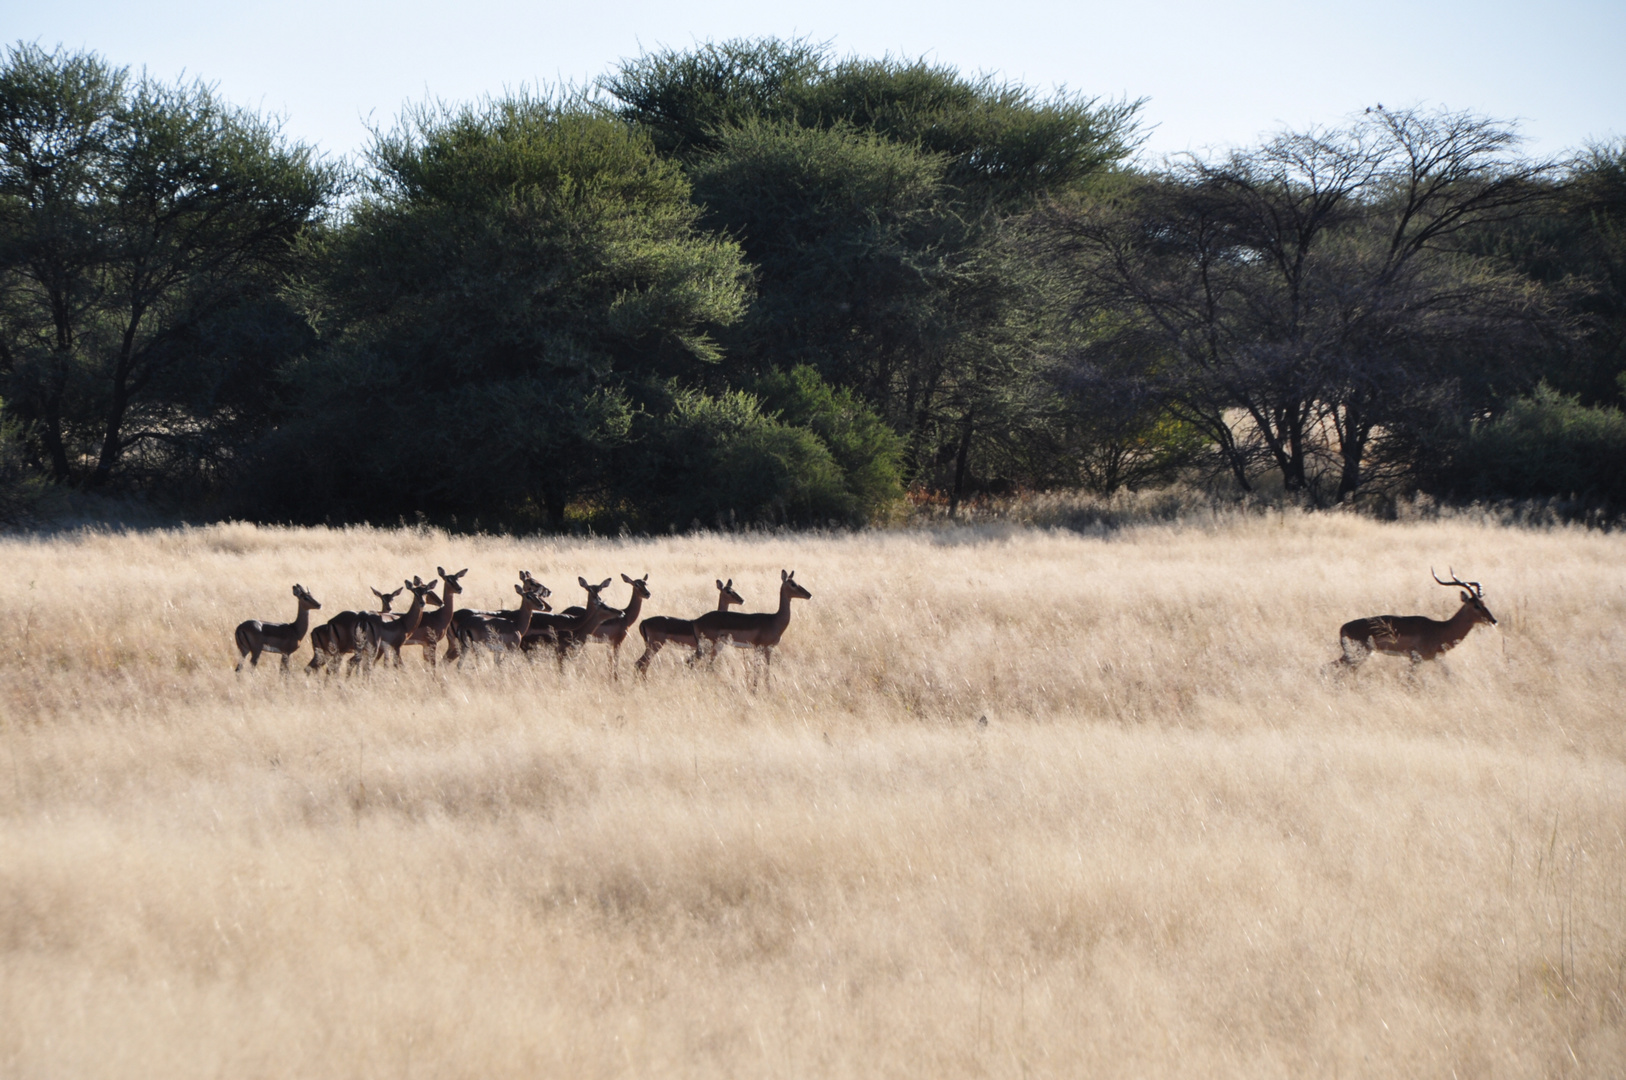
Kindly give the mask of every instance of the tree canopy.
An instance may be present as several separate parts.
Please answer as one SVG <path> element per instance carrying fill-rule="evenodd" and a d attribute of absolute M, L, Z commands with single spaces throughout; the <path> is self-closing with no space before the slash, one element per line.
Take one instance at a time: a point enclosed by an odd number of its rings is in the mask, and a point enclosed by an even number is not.
<path fill-rule="evenodd" d="M 1139 103 L 1021 85 L 914 58 L 842 56 L 816 42 L 767 38 L 709 42 L 630 57 L 583 91 L 521 91 L 471 103 L 409 105 L 356 162 L 328 161 L 200 82 L 164 84 L 86 53 L 16 44 L 0 60 L 0 514 L 12 515 L 44 486 L 139 491 L 247 517 L 308 521 L 424 517 L 474 527 L 666 531 L 700 525 L 853 525 L 895 517 L 906 492 L 956 507 L 981 492 L 1189 482 L 1244 492 L 1276 486 L 1306 504 L 1385 498 L 1419 488 L 1462 497 L 1569 495 L 1594 502 L 1619 499 L 1618 476 L 1588 464 L 1618 441 L 1626 357 L 1626 146 L 1602 143 L 1562 162 L 1525 157 L 1514 125 L 1468 112 L 1378 109 L 1214 154 L 1154 162 L 1137 157 Z"/>

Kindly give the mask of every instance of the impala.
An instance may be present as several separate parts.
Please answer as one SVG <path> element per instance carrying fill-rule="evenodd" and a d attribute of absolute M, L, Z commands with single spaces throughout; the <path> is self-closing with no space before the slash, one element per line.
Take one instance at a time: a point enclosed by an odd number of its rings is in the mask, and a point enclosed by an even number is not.
<path fill-rule="evenodd" d="M 355 655 L 356 636 L 355 631 L 364 613 L 349 610 L 338 613 L 326 623 L 311 630 L 310 637 L 314 655 L 306 670 L 308 673 L 336 660 L 341 655 L 352 654 L 350 664 L 352 670 L 360 663 L 360 657 Z M 392 601 L 405 591 L 404 587 L 388 593 L 369 588 L 381 603 L 379 614 L 391 614 Z M 431 604 L 438 605 L 440 601 L 431 595 L 425 599 Z"/>
<path fill-rule="evenodd" d="M 235 629 L 235 641 L 240 654 L 240 659 L 234 670 L 240 671 L 245 657 L 255 668 L 262 652 L 282 655 L 281 667 L 286 671 L 290 657 L 299 647 L 308 630 L 310 610 L 320 609 L 321 605 L 300 584 L 294 584 L 292 591 L 298 602 L 297 616 L 293 622 L 284 624 L 266 623 L 260 620 L 246 620 Z"/>
<path fill-rule="evenodd" d="M 598 626 L 616 614 L 617 610 L 604 605 L 599 594 L 613 582 L 608 578 L 598 585 L 589 584 L 583 577 L 578 577 L 578 583 L 588 594 L 587 605 L 577 614 L 533 614 L 529 630 L 522 640 L 522 648 L 528 651 L 545 644 L 554 647 L 560 666 L 571 648 L 585 643 Z"/>
<path fill-rule="evenodd" d="M 1437 583 L 1449 587 L 1461 587 L 1461 607 L 1451 619 L 1442 621 L 1422 616 L 1402 616 L 1386 615 L 1354 620 L 1343 625 L 1339 631 L 1343 654 L 1334 664 L 1355 669 L 1373 652 L 1410 657 L 1414 664 L 1434 659 L 1459 644 L 1478 623 L 1496 625 L 1497 621 L 1484 604 L 1480 583 L 1460 581 L 1451 570 L 1452 580 L 1443 582 L 1431 569 L 1431 575 Z"/>
<path fill-rule="evenodd" d="M 458 652 L 455 638 L 449 631 L 454 616 L 452 596 L 463 591 L 459 581 L 468 572 L 467 568 L 450 575 L 441 567 L 436 567 L 443 584 L 443 592 L 440 605 L 436 611 L 421 620 L 402 644 L 422 646 L 424 655 L 432 667 L 436 664 L 438 643 L 443 639 L 447 640 L 448 647 L 445 659 L 449 661 L 457 658 Z"/>
<path fill-rule="evenodd" d="M 501 655 L 502 651 L 518 649 L 529 630 L 534 613 L 551 611 L 546 599 L 552 592 L 526 571 L 520 570 L 521 582 L 514 587 L 521 598 L 521 607 L 515 612 L 503 611 L 492 612 L 463 609 L 456 612 L 453 622 L 453 631 L 461 651 L 480 644 Z"/>
<path fill-rule="evenodd" d="M 413 595 L 413 600 L 407 611 L 399 616 L 370 612 L 362 613 L 356 628 L 356 654 L 358 659 L 368 663 L 376 660 L 383 648 L 388 647 L 393 655 L 396 667 L 401 665 L 400 649 L 422 623 L 426 601 L 432 598 L 436 580 L 425 583 L 416 577 L 411 581 L 405 582 L 405 586 Z"/>
<path fill-rule="evenodd" d="M 725 643 L 744 648 L 754 648 L 763 656 L 765 671 L 771 664 L 772 649 L 777 645 L 790 621 L 790 601 L 794 598 L 811 599 L 811 594 L 794 580 L 794 571 L 782 571 L 779 608 L 772 613 L 748 613 L 720 610 L 706 613 L 694 620 L 697 658 L 706 643 L 710 643 L 713 649 Z"/>
<path fill-rule="evenodd" d="M 665 616 L 652 616 L 639 623 L 639 632 L 645 643 L 645 651 L 635 663 L 635 668 L 641 673 L 645 673 L 654 656 L 667 644 L 682 645 L 698 648 L 694 628 L 694 620 Z M 733 588 L 731 577 L 726 583 L 720 579 L 716 580 L 716 586 L 719 592 L 717 611 L 727 612 L 729 605 L 743 605 L 743 600 Z"/>
<path fill-rule="evenodd" d="M 632 596 L 626 609 L 608 609 L 614 613 L 589 634 L 586 640 L 604 642 L 610 645 L 612 650 L 612 669 L 618 676 L 619 666 L 619 649 L 638 619 L 643 601 L 652 597 L 648 585 L 648 572 L 640 579 L 634 579 L 623 573 L 621 578 L 632 587 Z M 582 614 L 585 609 L 575 606 L 563 610 L 564 615 Z"/>

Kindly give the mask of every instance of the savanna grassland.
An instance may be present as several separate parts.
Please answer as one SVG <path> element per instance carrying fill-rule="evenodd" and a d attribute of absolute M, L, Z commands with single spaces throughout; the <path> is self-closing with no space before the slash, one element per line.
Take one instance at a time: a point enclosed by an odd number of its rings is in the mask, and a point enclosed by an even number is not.
<path fill-rule="evenodd" d="M 1386 524 L 1345 515 L 1237 514 L 1083 534 L 1018 528 L 580 541 L 455 537 L 427 530 L 289 530 L 235 526 L 0 540 L 0 1074 L 9 1077 L 997 1076 L 1620 1076 L 1626 1060 L 1626 535 L 1508 527 L 1467 519 Z M 435 568 L 470 569 L 460 604 L 510 607 L 520 567 L 552 586 L 556 607 L 580 600 L 576 580 L 651 573 L 649 613 L 691 615 L 715 605 L 714 578 L 731 576 L 752 611 L 773 607 L 782 566 L 806 585 L 765 686 L 742 653 L 691 669 L 669 649 L 640 683 L 625 649 L 617 681 L 600 646 L 566 664 L 480 661 L 431 671 L 410 647 L 405 668 L 332 679 L 262 667 L 233 675 L 232 629 L 241 619 L 291 620 L 298 581 L 332 614 Z M 1361 614 L 1452 614 L 1457 595 L 1430 582 L 1429 567 L 1483 582 L 1499 628 L 1479 628 L 1440 665 L 1375 658 L 1351 678 L 1329 673 L 1339 624 Z"/>

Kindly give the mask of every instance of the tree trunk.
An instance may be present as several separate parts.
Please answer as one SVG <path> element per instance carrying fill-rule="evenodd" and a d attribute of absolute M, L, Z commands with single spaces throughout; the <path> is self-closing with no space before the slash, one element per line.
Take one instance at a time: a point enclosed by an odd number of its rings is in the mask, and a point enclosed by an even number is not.
<path fill-rule="evenodd" d="M 1336 498 L 1341 501 L 1357 492 L 1362 482 L 1361 463 L 1364 453 L 1364 448 L 1370 436 L 1371 425 L 1365 421 L 1353 410 L 1346 410 L 1339 450 L 1342 461 L 1341 473 Z"/>
<path fill-rule="evenodd" d="M 553 488 L 548 488 L 543 491 L 543 501 L 550 525 L 556 532 L 565 532 L 565 512 L 567 500 L 564 490 Z"/>
<path fill-rule="evenodd" d="M 948 513 L 950 518 L 955 517 L 963 495 L 967 471 L 969 450 L 973 434 L 974 408 L 968 410 L 964 418 L 964 429 L 956 457 L 956 469 Z"/>
<path fill-rule="evenodd" d="M 102 445 L 97 464 L 89 480 L 89 487 L 96 488 L 107 483 L 123 449 L 121 435 L 122 423 L 128 408 L 128 394 L 121 380 L 115 386 L 113 401 L 108 412 Z"/>
<path fill-rule="evenodd" d="M 41 439 L 49 456 L 52 480 L 57 483 L 66 483 L 71 479 L 69 463 L 61 430 L 60 405 L 54 399 L 44 411 L 40 431 Z"/>

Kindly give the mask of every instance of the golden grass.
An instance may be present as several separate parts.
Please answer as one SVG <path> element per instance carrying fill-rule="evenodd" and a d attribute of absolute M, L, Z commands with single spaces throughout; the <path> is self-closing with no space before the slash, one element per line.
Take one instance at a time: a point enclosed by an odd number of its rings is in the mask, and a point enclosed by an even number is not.
<path fill-rule="evenodd" d="M 398 530 L 284 530 L 238 526 L 0 541 L 0 739 L 0 1076 L 990 1076 L 1621 1075 L 1626 1065 L 1626 538 L 1570 529 L 1504 529 L 1467 520 L 1397 524 L 1287 513 L 1133 527 L 1092 536 L 1003 527 L 822 537 L 684 537 L 644 541 L 525 541 Z M 436 566 L 468 567 L 466 605 L 506 603 L 522 566 L 574 603 L 576 577 L 652 573 L 649 613 L 694 614 L 715 604 L 714 578 L 732 576 L 751 610 L 772 608 L 782 566 L 806 584 L 767 685 L 753 692 L 743 654 L 692 670 L 669 648 L 640 685 L 627 652 L 614 682 L 601 648 L 568 665 L 482 662 L 431 674 L 410 648 L 405 669 L 345 680 L 278 675 L 274 661 L 235 677 L 231 630 L 242 618 L 292 619 L 297 580 L 333 613 Z M 1375 658 L 1352 679 L 1328 675 L 1342 621 L 1379 612 L 1451 614 L 1456 595 L 1429 582 L 1430 565 L 1482 581 L 1500 629 L 1478 629 L 1440 666 Z"/>

